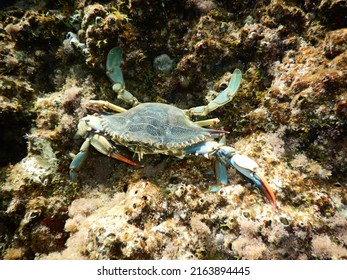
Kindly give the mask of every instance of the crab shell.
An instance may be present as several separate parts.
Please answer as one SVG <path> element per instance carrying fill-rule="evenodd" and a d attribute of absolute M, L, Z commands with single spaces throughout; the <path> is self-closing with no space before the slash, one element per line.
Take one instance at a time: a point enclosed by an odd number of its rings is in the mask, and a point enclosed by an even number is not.
<path fill-rule="evenodd" d="M 154 154 L 159 153 L 181 157 L 185 155 L 184 148 L 200 142 L 210 140 L 225 132 L 201 127 L 197 125 L 188 118 L 184 111 L 176 107 L 170 105 L 158 103 L 144 103 L 132 108 L 125 112 L 111 115 L 102 113 L 100 114 L 101 124 L 105 135 L 110 137 L 114 142 L 126 147 L 130 150 L 139 154 L 139 159 L 144 154 Z"/>

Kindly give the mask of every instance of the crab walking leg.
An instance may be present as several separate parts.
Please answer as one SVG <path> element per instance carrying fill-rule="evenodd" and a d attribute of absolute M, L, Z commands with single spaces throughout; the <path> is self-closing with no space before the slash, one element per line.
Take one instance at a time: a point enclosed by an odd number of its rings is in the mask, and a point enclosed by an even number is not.
<path fill-rule="evenodd" d="M 110 144 L 108 140 L 104 137 L 95 133 L 94 135 L 88 137 L 81 146 L 80 151 L 74 158 L 69 166 L 70 170 L 70 179 L 73 183 L 75 181 L 76 173 L 81 167 L 88 154 L 88 150 L 91 144 L 97 151 L 103 154 L 121 161 L 134 166 L 142 166 L 142 165 L 132 160 L 121 154 L 116 150 L 114 146 Z"/>
<path fill-rule="evenodd" d="M 122 58 L 122 52 L 121 48 L 117 47 L 113 47 L 109 52 L 107 56 L 106 65 L 107 75 L 111 80 L 114 84 L 119 84 L 121 88 L 125 86 L 124 80 L 120 66 L 121 66 Z"/>
<path fill-rule="evenodd" d="M 117 93 L 117 97 L 132 104 L 134 106 L 138 105 L 140 102 L 131 93 L 126 90 L 125 89 L 125 85 L 123 76 L 121 68 L 122 54 L 122 50 L 118 47 L 114 47 L 116 48 L 112 48 L 108 54 L 106 64 L 106 73 L 107 75 L 113 83 L 112 89 Z"/>
<path fill-rule="evenodd" d="M 224 185 L 228 184 L 228 178 L 227 169 L 225 165 L 217 159 L 215 159 L 214 162 L 214 171 L 216 178 L 218 184 Z"/>
<path fill-rule="evenodd" d="M 212 118 L 214 119 L 210 119 L 198 121 L 193 122 L 195 123 L 195 124 L 202 127 L 207 126 L 212 126 L 219 123 L 221 121 L 217 118 Z"/>
<path fill-rule="evenodd" d="M 89 103 L 94 106 L 104 108 L 117 112 L 122 113 L 122 112 L 126 112 L 127 110 L 121 107 L 111 103 L 107 101 L 99 100 L 89 100 Z"/>
<path fill-rule="evenodd" d="M 113 91 L 114 91 L 117 93 L 117 97 L 120 99 L 129 103 L 133 106 L 140 104 L 140 103 L 136 97 L 135 97 L 129 92 L 123 88 L 119 88 L 118 85 L 114 84 L 112 87 Z"/>
<path fill-rule="evenodd" d="M 79 152 L 73 159 L 69 167 L 70 171 L 69 173 L 70 179 L 73 183 L 75 180 L 75 174 L 79 169 L 82 165 L 87 156 L 88 152 L 88 149 L 90 145 L 90 138 L 87 138 L 82 145 Z"/>
<path fill-rule="evenodd" d="M 226 185 L 228 183 L 227 170 L 225 165 L 217 158 L 212 156 L 218 150 L 221 145 L 221 144 L 215 141 L 205 141 L 207 142 L 203 142 L 190 146 L 185 149 L 185 153 L 189 154 L 202 155 L 206 157 L 207 158 L 211 158 L 211 155 L 213 160 L 214 171 L 218 184 L 222 184 Z"/>
<path fill-rule="evenodd" d="M 194 107 L 184 111 L 189 116 L 204 116 L 208 114 L 210 112 L 226 104 L 232 100 L 236 93 L 240 85 L 242 78 L 242 74 L 240 70 L 239 69 L 235 69 L 230 80 L 227 88 L 220 93 L 218 95 L 216 98 L 206 105 L 202 106 Z"/>

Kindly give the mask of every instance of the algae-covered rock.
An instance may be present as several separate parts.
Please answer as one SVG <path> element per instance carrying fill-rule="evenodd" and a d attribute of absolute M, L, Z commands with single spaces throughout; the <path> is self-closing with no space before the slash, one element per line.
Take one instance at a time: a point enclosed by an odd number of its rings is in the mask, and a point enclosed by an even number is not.
<path fill-rule="evenodd" d="M 0 259 L 347 259 L 346 175 L 347 91 L 346 1 L 336 0 L 308 1 L 185 1 L 132 0 L 127 1 L 9 1 L 0 12 Z M 233 101 L 209 114 L 206 118 L 220 118 L 220 123 L 215 128 L 228 131 L 227 144 L 256 160 L 274 192 L 278 203 L 277 213 L 256 188 L 232 169 L 228 169 L 229 183 L 219 189 L 211 172 L 211 162 L 203 157 L 190 156 L 183 159 L 148 154 L 142 161 L 144 168 L 135 168 L 102 155 L 92 148 L 74 183 L 69 179 L 69 164 L 81 145 L 74 136 L 79 119 L 88 114 L 99 113 L 90 109 L 88 101 L 94 99 L 110 101 L 127 109 L 129 105 L 117 98 L 106 75 L 105 64 L 107 54 L 115 45 L 123 49 L 122 69 L 127 89 L 142 102 L 159 102 L 173 104 L 183 109 L 206 104 L 215 97 L 215 93 L 225 89 L 235 68 L 241 69 L 243 78 L 240 88 Z M 122 152 L 131 157 L 125 147 L 119 147 Z"/>

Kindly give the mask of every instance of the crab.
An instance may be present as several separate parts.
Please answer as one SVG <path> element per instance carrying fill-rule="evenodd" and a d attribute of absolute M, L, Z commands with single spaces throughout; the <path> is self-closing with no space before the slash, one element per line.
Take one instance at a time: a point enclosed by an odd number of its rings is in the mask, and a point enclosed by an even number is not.
<path fill-rule="evenodd" d="M 171 105 L 160 103 L 140 103 L 136 97 L 126 90 L 121 68 L 122 52 L 121 48 L 115 47 L 108 53 L 106 65 L 107 74 L 113 84 L 112 89 L 117 93 L 117 97 L 128 102 L 134 106 L 128 110 L 106 101 L 100 100 L 90 100 L 90 105 L 96 109 L 97 113 L 82 118 L 79 122 L 75 138 L 85 139 L 79 152 L 73 159 L 70 165 L 70 179 L 74 182 L 76 178 L 76 173 L 81 167 L 87 155 L 89 147 L 92 146 L 102 154 L 134 166 L 142 166 L 141 164 L 121 153 L 118 147 L 123 146 L 138 156 L 139 162 L 147 154 L 162 154 L 182 158 L 188 155 L 202 155 L 212 160 L 214 172 L 219 186 L 228 184 L 227 167 L 231 167 L 247 178 L 257 186 L 276 210 L 277 204 L 274 194 L 267 181 L 259 170 L 259 165 L 253 160 L 246 156 L 239 153 L 232 147 L 226 145 L 226 136 L 228 131 L 206 128 L 220 121 L 216 118 L 199 121 L 192 121 L 192 116 L 204 116 L 231 101 L 238 89 L 242 79 L 242 74 L 239 69 L 235 69 L 226 89 L 217 94 L 216 98 L 206 105 L 183 110 Z"/>

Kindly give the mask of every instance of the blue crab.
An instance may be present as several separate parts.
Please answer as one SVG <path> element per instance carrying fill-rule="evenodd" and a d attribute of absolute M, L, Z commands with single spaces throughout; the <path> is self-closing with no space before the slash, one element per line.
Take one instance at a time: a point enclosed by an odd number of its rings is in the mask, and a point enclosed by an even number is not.
<path fill-rule="evenodd" d="M 84 116 L 79 122 L 76 137 L 85 139 L 79 151 L 70 164 L 70 179 L 75 182 L 76 172 L 81 166 L 87 155 L 88 149 L 91 144 L 100 153 L 135 166 L 143 166 L 137 162 L 121 154 L 116 146 L 123 146 L 138 155 L 140 161 L 145 154 L 163 154 L 182 158 L 190 154 L 201 155 L 213 160 L 214 171 L 218 183 L 223 185 L 228 184 L 227 167 L 232 167 L 249 179 L 260 189 L 276 210 L 276 200 L 274 194 L 266 180 L 260 172 L 258 164 L 247 156 L 239 154 L 234 148 L 226 145 L 225 131 L 207 128 L 204 126 L 211 126 L 220 120 L 210 119 L 195 122 L 191 121 L 191 116 L 205 116 L 210 112 L 231 101 L 238 89 L 242 78 L 241 70 L 235 69 L 230 80 L 227 88 L 218 94 L 216 98 L 206 105 L 183 110 L 171 105 L 158 103 L 141 103 L 129 92 L 125 89 L 125 85 L 121 69 L 122 53 L 121 49 L 116 47 L 109 52 L 106 65 L 107 74 L 113 84 L 113 89 L 120 98 L 130 103 L 134 106 L 128 110 L 106 101 L 98 100 L 91 100 L 90 105 L 99 109 L 98 114 Z M 113 113 L 105 113 L 106 109 Z"/>

